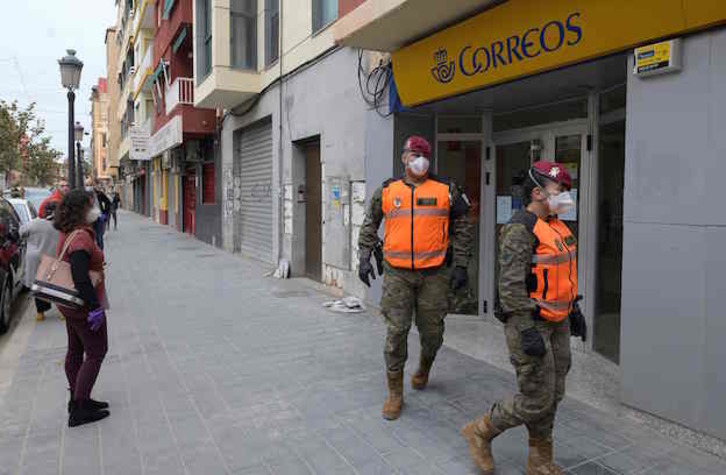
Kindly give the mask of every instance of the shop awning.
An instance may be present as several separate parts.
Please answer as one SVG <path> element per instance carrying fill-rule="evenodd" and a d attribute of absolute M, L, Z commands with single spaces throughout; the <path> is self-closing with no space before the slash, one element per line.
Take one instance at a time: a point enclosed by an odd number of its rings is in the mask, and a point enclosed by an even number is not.
<path fill-rule="evenodd" d="M 173 53 L 177 53 L 177 52 L 182 45 L 187 35 L 187 28 L 185 25 L 179 33 L 176 39 L 173 44 L 172 49 Z"/>

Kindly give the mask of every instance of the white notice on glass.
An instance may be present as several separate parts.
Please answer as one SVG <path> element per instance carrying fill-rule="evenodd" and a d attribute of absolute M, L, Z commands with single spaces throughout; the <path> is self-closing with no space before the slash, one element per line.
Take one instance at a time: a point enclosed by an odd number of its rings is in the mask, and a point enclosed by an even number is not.
<path fill-rule="evenodd" d="M 497 224 L 506 224 L 511 220 L 512 216 L 512 196 L 497 196 Z"/>
<path fill-rule="evenodd" d="M 578 197 L 578 189 L 571 189 L 570 193 L 575 204 L 571 210 L 565 214 L 559 216 L 562 221 L 577 221 Z"/>

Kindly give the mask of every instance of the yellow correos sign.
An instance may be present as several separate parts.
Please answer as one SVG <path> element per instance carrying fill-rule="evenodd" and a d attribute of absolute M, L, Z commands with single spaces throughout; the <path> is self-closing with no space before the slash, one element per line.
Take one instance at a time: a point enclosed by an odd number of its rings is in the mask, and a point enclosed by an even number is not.
<path fill-rule="evenodd" d="M 407 106 L 425 103 L 628 49 L 646 42 L 726 22 L 726 0 L 535 0 L 512 0 L 393 53 L 394 76 L 402 103 Z"/>

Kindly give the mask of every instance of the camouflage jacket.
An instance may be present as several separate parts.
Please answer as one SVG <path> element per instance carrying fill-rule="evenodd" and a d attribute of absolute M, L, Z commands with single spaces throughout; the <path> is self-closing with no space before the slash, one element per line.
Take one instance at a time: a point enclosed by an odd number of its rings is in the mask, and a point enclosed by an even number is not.
<path fill-rule="evenodd" d="M 532 260 L 538 240 L 532 231 L 537 220 L 537 216 L 527 211 L 520 211 L 500 230 L 498 265 L 499 263 L 498 297 L 502 312 L 521 329 L 529 328 L 534 326 L 532 315 L 536 308 L 536 304 L 530 297 L 527 282 L 532 276 Z"/>
<path fill-rule="evenodd" d="M 451 247 L 453 251 L 453 261 L 456 266 L 467 267 L 472 254 L 474 230 L 468 215 L 470 207 L 470 203 L 463 190 L 453 183 L 434 176 L 428 178 L 450 185 L 450 200 L 452 204 L 450 210 L 450 225 L 449 230 L 451 237 Z M 370 199 L 365 218 L 360 232 L 359 241 L 360 256 L 370 256 L 374 249 L 379 243 L 378 230 L 383 219 L 382 200 L 383 189 L 395 180 L 391 179 L 386 182 L 374 192 Z"/>

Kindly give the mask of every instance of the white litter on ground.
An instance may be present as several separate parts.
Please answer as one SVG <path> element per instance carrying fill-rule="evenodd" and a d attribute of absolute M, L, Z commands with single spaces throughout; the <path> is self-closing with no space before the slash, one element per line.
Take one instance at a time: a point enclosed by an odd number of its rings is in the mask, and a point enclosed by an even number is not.
<path fill-rule="evenodd" d="M 322 304 L 323 306 L 334 312 L 341 313 L 360 313 L 365 311 L 365 307 L 360 299 L 356 297 L 348 297 L 338 300 L 328 301 Z"/>

